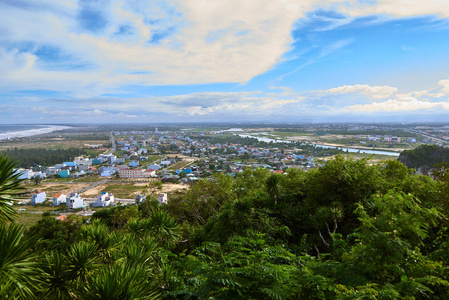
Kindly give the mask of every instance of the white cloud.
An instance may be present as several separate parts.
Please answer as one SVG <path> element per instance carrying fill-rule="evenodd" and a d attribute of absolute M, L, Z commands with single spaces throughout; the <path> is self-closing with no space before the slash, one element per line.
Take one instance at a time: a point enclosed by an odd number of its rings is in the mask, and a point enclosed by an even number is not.
<path fill-rule="evenodd" d="M 436 108 L 449 109 L 449 102 L 436 102 L 420 101 L 416 99 L 410 99 L 407 101 L 403 101 L 396 99 L 392 99 L 382 102 L 374 102 L 370 104 L 360 105 L 355 105 L 347 107 L 343 110 L 351 111 L 376 112 L 400 112 L 422 110 L 434 109 Z"/>
<path fill-rule="evenodd" d="M 354 0 L 352 1 L 340 1 L 340 3 L 337 7 L 343 12 L 353 16 L 362 16 L 378 14 L 384 14 L 397 17 L 405 17 L 429 15 L 434 15 L 445 18 L 449 17 L 448 3 L 447 0 L 393 0 L 360 1 Z"/>
<path fill-rule="evenodd" d="M 315 9 L 332 7 L 353 17 L 376 14 L 386 14 L 399 17 L 431 14 L 443 17 L 449 17 L 447 0 L 411 0 L 364 2 L 353 0 L 301 0 L 254 0 L 250 1 L 232 0 L 209 0 L 131 1 L 126 3 L 116 0 L 109 1 L 107 5 L 95 7 L 99 14 L 103 14 L 106 21 L 103 29 L 98 32 L 84 31 L 78 21 L 80 5 L 70 0 L 52 0 L 44 1 L 30 0 L 25 7 L 0 3 L 0 45 L 0 90 L 5 91 L 25 89 L 42 89 L 74 92 L 74 96 L 88 98 L 127 85 L 177 85 L 207 83 L 245 82 L 273 68 L 290 48 L 292 42 L 291 31 L 296 21 L 306 13 Z M 363 93 L 363 89 L 375 99 L 382 99 L 395 92 L 389 87 L 377 87 L 359 86 L 358 93 Z M 60 61 L 48 61 L 34 53 L 42 46 L 53 48 L 60 52 Z M 318 59 L 351 43 L 351 38 L 336 43 L 323 50 Z M 149 42 L 157 35 L 166 37 L 155 43 Z M 129 32 L 122 35 L 117 34 L 121 28 L 128 28 Z M 443 90 L 446 94 L 449 86 L 445 83 Z"/>
<path fill-rule="evenodd" d="M 327 90 L 328 93 L 333 94 L 344 94 L 357 93 L 368 96 L 374 99 L 380 99 L 387 98 L 398 91 L 398 89 L 393 87 L 387 86 L 380 86 L 358 85 L 346 85 L 340 87 L 334 88 Z"/>

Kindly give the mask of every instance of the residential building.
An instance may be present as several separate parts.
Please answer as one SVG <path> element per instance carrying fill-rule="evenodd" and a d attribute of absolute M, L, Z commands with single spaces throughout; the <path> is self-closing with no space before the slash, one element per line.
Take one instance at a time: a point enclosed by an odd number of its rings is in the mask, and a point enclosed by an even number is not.
<path fill-rule="evenodd" d="M 70 170 L 66 169 L 68 170 L 61 170 L 58 172 L 58 176 L 62 178 L 68 178 L 70 174 Z"/>
<path fill-rule="evenodd" d="M 168 203 L 168 200 L 167 193 L 160 193 L 158 196 L 158 200 L 159 204 L 164 204 Z"/>
<path fill-rule="evenodd" d="M 82 208 L 85 207 L 84 201 L 83 198 L 80 197 L 79 193 L 71 193 L 66 199 L 66 206 L 70 209 Z"/>
<path fill-rule="evenodd" d="M 67 199 L 66 195 L 62 194 L 58 194 L 53 197 L 53 205 L 56 206 L 57 206 L 64 203 L 65 205 L 66 201 L 66 197 Z"/>
<path fill-rule="evenodd" d="M 155 176 L 155 171 L 153 170 L 133 169 L 119 169 L 118 173 L 120 178 L 149 178 Z"/>
<path fill-rule="evenodd" d="M 134 160 L 129 162 L 129 167 L 138 167 L 139 165 L 139 161 L 136 161 Z"/>
<path fill-rule="evenodd" d="M 90 205 L 93 207 L 104 207 L 111 206 L 114 202 L 115 199 L 113 194 L 109 194 L 108 192 L 102 192 L 101 194 L 97 196 L 97 200 L 93 203 Z"/>
<path fill-rule="evenodd" d="M 31 199 L 31 204 L 33 205 L 43 203 L 46 201 L 46 193 L 44 191 L 40 191 L 34 194 L 33 195 Z"/>

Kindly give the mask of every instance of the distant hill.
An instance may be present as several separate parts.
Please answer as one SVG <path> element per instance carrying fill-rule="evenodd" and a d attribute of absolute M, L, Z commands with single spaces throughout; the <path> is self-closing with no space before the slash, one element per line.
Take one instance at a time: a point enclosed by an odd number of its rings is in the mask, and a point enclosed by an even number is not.
<path fill-rule="evenodd" d="M 407 166 L 407 167 L 412 168 L 424 170 L 428 170 L 432 168 L 435 164 L 449 161 L 449 149 L 447 148 L 435 145 L 422 145 L 413 150 L 407 150 L 402 152 L 399 157 L 398 160 Z"/>

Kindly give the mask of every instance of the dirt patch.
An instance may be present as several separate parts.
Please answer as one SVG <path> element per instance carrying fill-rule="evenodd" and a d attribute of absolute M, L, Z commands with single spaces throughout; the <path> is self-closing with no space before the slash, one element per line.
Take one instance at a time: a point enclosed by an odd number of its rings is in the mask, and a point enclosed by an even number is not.
<path fill-rule="evenodd" d="M 46 192 L 47 196 L 48 197 L 52 197 L 56 195 L 57 194 L 63 194 L 68 195 L 73 192 L 76 192 L 81 189 L 87 186 L 86 184 L 64 184 L 62 183 L 57 185 L 53 184 L 41 184 L 38 189 Z"/>
<path fill-rule="evenodd" d="M 82 197 L 90 198 L 95 197 L 99 194 L 105 189 L 107 188 L 107 186 L 106 184 L 102 184 L 97 186 L 82 193 L 81 196 Z"/>
<path fill-rule="evenodd" d="M 163 184 L 162 191 L 162 192 L 167 193 L 176 191 L 181 190 L 185 190 L 189 188 L 189 185 L 185 184 L 176 184 L 166 183 L 168 184 Z"/>

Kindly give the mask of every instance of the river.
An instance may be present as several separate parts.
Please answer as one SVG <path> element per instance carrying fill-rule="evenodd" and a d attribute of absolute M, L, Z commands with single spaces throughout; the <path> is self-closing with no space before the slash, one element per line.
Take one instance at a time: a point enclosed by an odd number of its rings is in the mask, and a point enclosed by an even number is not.
<path fill-rule="evenodd" d="M 362 149 L 352 148 L 333 146 L 318 144 L 313 144 L 314 146 L 322 148 L 331 149 L 339 149 L 346 152 L 355 153 L 377 154 L 380 155 L 395 156 L 397 157 L 401 154 L 398 152 L 386 151 L 378 150 Z M 242 137 L 246 137 L 255 138 L 259 141 L 267 142 L 267 143 L 271 142 L 276 143 L 282 142 L 280 143 L 295 143 L 292 141 L 277 139 L 273 139 L 244 134 L 238 134 L 238 136 Z"/>

